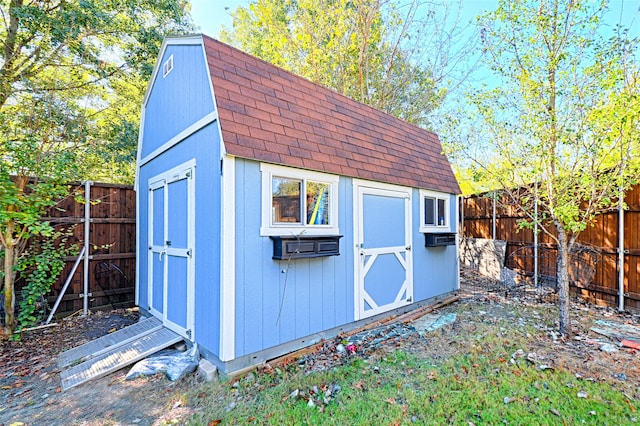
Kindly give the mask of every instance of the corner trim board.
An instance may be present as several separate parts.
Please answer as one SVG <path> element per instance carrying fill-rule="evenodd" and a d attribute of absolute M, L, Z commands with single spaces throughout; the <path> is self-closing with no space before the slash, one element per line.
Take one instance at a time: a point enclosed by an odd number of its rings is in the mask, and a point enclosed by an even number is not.
<path fill-rule="evenodd" d="M 225 154 L 223 158 L 223 174 L 221 178 L 222 206 L 221 219 L 221 253 L 222 257 L 220 307 L 220 359 L 225 362 L 231 360 L 235 357 L 235 335 L 236 331 L 235 322 L 235 207 L 235 158 Z"/>

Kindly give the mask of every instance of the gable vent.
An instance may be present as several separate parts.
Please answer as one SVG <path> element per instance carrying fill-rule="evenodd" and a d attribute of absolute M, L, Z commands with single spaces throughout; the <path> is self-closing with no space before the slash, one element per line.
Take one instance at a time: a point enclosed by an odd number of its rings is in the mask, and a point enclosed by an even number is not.
<path fill-rule="evenodd" d="M 172 71 L 173 67 L 173 55 L 172 55 L 163 63 L 162 67 L 163 71 L 163 78 L 164 78 Z"/>

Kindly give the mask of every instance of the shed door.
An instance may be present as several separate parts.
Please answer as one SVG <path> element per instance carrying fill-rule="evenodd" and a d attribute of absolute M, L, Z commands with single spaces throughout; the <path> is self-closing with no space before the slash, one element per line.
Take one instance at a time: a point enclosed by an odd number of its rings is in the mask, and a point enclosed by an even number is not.
<path fill-rule="evenodd" d="M 413 295 L 411 241 L 411 190 L 407 188 L 393 187 L 385 185 L 379 187 L 372 183 L 356 183 L 354 190 L 355 199 L 354 208 L 356 254 L 355 252 L 356 272 L 356 320 L 391 310 L 410 303 Z"/>
<path fill-rule="evenodd" d="M 149 180 L 149 288 L 150 312 L 162 320 L 164 325 L 189 339 L 193 339 L 194 275 L 194 224 L 195 162 L 191 161 Z"/>

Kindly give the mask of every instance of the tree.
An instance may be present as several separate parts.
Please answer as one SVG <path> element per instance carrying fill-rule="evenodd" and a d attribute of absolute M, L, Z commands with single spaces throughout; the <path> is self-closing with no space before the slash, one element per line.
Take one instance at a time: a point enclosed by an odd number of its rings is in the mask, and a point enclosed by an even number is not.
<path fill-rule="evenodd" d="M 466 158 L 473 164 L 474 172 L 495 188 L 501 188 L 527 219 L 523 226 L 531 226 L 536 219 L 541 230 L 551 236 L 558 248 L 557 275 L 559 303 L 559 332 L 570 335 L 568 270 L 571 252 L 580 233 L 593 223 L 599 212 L 615 206 L 619 195 L 638 180 L 640 169 L 640 102 L 638 64 L 635 56 L 638 40 L 629 38 L 623 27 L 606 39 L 601 21 L 608 4 L 577 0 L 530 0 L 515 2 L 500 0 L 497 10 L 482 17 L 482 39 L 488 65 L 500 79 L 498 88 L 478 90 L 470 99 L 482 120 L 481 127 L 474 129 L 476 137 L 466 147 Z M 542 214 L 534 217 L 533 200 L 537 200 Z M 484 147 L 479 155 L 478 146 Z"/>
<path fill-rule="evenodd" d="M 414 0 L 399 1 L 385 0 L 253 0 L 248 7 L 238 7 L 233 13 L 233 30 L 221 30 L 221 39 L 251 54 L 371 106 L 423 127 L 429 127 L 431 115 L 448 93 L 456 88 L 467 76 L 473 66 L 465 66 L 474 37 L 463 33 L 468 26 L 461 23 L 459 16 L 452 13 L 448 5 Z"/>
<path fill-rule="evenodd" d="M 137 116 L 130 114 L 107 121 L 101 120 L 113 109 L 121 109 L 134 103 L 138 109 L 142 99 L 121 102 L 123 94 L 132 92 L 127 87 L 137 87 L 150 74 L 164 33 L 188 30 L 185 6 L 181 0 L 129 0 L 94 2 L 74 0 L 6 0 L 0 2 L 0 45 L 0 246 L 3 259 L 3 290 L 5 298 L 5 332 L 11 334 L 15 326 L 14 308 L 15 304 L 14 285 L 17 261 L 30 237 L 53 235 L 53 226 L 39 218 L 68 191 L 63 182 L 80 177 L 88 170 L 82 160 L 98 155 L 95 147 L 105 143 L 107 137 L 117 135 L 119 126 L 126 132 L 132 131 L 129 125 Z"/>

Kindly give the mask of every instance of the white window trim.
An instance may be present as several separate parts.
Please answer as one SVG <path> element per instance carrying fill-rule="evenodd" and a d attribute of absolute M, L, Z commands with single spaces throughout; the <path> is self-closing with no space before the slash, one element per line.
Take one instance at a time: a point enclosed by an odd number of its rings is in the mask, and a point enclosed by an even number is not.
<path fill-rule="evenodd" d="M 339 235 L 338 214 L 338 190 L 339 176 L 317 172 L 274 165 L 265 163 L 261 163 L 260 167 L 262 178 L 262 219 L 260 231 L 260 236 L 305 235 Z M 327 225 L 285 224 L 272 224 L 272 179 L 274 176 L 294 179 L 309 180 L 317 182 L 325 182 L 330 184 L 330 195 L 329 216 L 331 224 Z"/>
<path fill-rule="evenodd" d="M 169 56 L 169 58 L 163 63 L 162 67 L 163 73 L 163 78 L 166 78 L 168 75 L 173 69 L 173 54 Z"/>
<path fill-rule="evenodd" d="M 451 232 L 451 219 L 450 215 L 451 207 L 451 195 L 447 193 L 420 189 L 420 225 L 419 232 Z M 445 225 L 425 225 L 425 213 L 424 200 L 426 197 L 445 200 Z M 436 203 L 436 209 L 437 207 L 437 201 Z"/>

